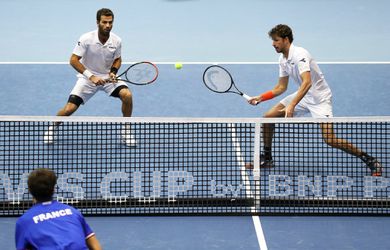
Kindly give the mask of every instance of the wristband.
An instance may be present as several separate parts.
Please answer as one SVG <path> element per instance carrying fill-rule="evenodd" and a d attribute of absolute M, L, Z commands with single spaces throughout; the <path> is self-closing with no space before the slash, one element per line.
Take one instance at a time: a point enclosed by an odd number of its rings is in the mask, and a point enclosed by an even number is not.
<path fill-rule="evenodd" d="M 86 69 L 83 73 L 84 76 L 88 78 L 86 79 L 91 79 L 89 78 L 93 76 L 93 75 L 90 71 Z"/>
<path fill-rule="evenodd" d="M 110 73 L 114 73 L 116 75 L 118 71 L 118 68 L 114 67 L 111 67 L 110 72 Z"/>
<path fill-rule="evenodd" d="M 261 99 L 262 101 L 266 101 L 271 99 L 275 97 L 275 96 L 272 91 L 268 91 L 262 94 L 261 95 Z"/>

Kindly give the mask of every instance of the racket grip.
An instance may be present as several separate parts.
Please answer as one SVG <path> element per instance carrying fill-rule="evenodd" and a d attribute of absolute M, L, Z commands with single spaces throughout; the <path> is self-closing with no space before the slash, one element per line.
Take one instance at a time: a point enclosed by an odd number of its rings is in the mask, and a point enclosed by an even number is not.
<path fill-rule="evenodd" d="M 248 101 L 252 98 L 247 95 L 243 93 L 242 96 Z"/>

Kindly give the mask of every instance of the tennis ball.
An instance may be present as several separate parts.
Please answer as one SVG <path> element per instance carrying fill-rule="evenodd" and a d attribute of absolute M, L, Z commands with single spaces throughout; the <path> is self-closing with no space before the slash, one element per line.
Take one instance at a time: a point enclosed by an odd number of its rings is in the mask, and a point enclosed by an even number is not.
<path fill-rule="evenodd" d="M 183 63 L 178 62 L 176 63 L 175 64 L 175 68 L 177 69 L 181 69 L 183 65 L 181 64 Z"/>

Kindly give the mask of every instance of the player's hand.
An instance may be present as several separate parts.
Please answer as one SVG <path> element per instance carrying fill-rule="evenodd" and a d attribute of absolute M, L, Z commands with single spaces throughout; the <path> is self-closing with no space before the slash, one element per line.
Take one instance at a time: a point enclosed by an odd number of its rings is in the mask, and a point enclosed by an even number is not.
<path fill-rule="evenodd" d="M 285 115 L 286 119 L 288 117 L 293 117 L 295 108 L 295 106 L 290 104 L 291 105 L 288 105 L 285 109 Z"/>
<path fill-rule="evenodd" d="M 108 82 L 113 83 L 117 83 L 118 81 L 116 74 L 112 72 L 110 72 L 109 75 L 109 79 L 105 80 Z"/>
<path fill-rule="evenodd" d="M 252 105 L 258 105 L 261 101 L 261 97 L 259 96 L 255 96 L 257 97 L 250 97 L 252 98 L 248 100 L 248 103 Z"/>
<path fill-rule="evenodd" d="M 98 86 L 103 85 L 107 82 L 106 81 L 105 79 L 92 75 L 94 76 L 91 76 L 89 80 L 93 83 Z"/>

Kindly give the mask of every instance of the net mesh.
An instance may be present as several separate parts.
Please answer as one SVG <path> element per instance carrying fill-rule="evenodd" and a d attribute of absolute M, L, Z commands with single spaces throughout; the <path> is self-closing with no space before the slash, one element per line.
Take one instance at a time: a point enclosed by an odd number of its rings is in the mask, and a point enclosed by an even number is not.
<path fill-rule="evenodd" d="M 27 182 L 28 174 L 34 169 L 41 167 L 53 169 L 58 177 L 54 199 L 76 206 L 86 215 L 155 214 L 360 214 L 390 214 L 390 181 L 387 177 L 387 168 L 389 161 L 390 117 L 368 118 L 295 119 L 262 119 L 142 118 L 48 117 L 0 117 L 0 216 L 18 216 L 32 206 L 32 198 L 28 193 Z M 333 125 L 336 136 L 347 140 L 356 148 L 367 153 L 383 167 L 382 176 L 371 176 L 371 170 L 367 165 L 367 159 L 356 157 L 327 144 L 321 126 L 325 123 Z M 260 168 L 260 161 L 264 160 L 262 127 L 268 124 L 275 124 L 272 148 L 273 168 Z M 129 136 L 134 140 L 132 144 L 126 143 Z M 248 163 L 253 163 L 253 169 L 248 169 Z M 48 139 L 48 130 L 53 137 Z"/>

